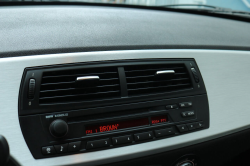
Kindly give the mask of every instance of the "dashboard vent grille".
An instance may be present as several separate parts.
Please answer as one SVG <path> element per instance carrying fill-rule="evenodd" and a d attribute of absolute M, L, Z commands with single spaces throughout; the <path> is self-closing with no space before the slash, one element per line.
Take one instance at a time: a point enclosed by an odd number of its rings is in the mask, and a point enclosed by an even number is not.
<path fill-rule="evenodd" d="M 128 66 L 124 67 L 125 72 L 126 76 L 128 92 L 128 95 L 135 95 L 144 94 L 161 93 L 175 91 L 187 89 L 192 88 L 192 86 L 190 78 L 187 70 L 184 64 L 159 64 L 155 65 L 146 65 Z M 161 75 L 161 77 L 157 76 L 156 77 L 156 72 L 159 71 L 167 71 L 165 70 L 170 70 L 176 72 L 171 74 Z"/>
<path fill-rule="evenodd" d="M 61 103 L 74 102 L 78 102 L 91 100 L 91 101 L 95 100 L 115 98 L 120 96 L 120 86 L 118 73 L 118 69 L 115 67 L 101 67 L 99 68 L 80 68 L 72 70 L 60 70 L 45 72 L 43 74 L 40 88 L 39 103 L 42 104 Z M 78 77 L 85 77 L 88 76 L 95 76 L 99 77 L 99 81 L 97 80 L 94 84 L 87 82 L 87 83 L 76 81 Z M 84 84 L 84 86 L 79 87 L 79 84 Z"/>

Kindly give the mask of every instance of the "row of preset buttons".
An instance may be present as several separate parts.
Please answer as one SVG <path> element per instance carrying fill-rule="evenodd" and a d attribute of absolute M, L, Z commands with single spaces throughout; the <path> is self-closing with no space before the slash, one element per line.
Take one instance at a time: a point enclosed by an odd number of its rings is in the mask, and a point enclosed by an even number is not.
<path fill-rule="evenodd" d="M 79 142 L 75 142 L 58 145 L 42 147 L 42 153 L 46 155 L 50 155 L 58 153 L 58 154 L 67 152 L 80 151 L 81 141 L 77 141 Z M 86 149 L 93 149 L 98 148 L 107 147 L 111 145 L 110 139 L 108 138 L 106 139 L 97 140 L 93 141 L 88 141 L 87 144 Z M 131 143 L 133 142 L 132 135 L 124 135 L 126 136 L 113 137 L 112 140 L 113 145 L 118 145 L 127 143 Z M 146 132 L 134 134 L 134 141 L 141 141 L 154 138 L 153 137 L 153 132 L 151 131 L 147 131 L 149 132 Z M 156 130 L 154 131 L 156 137 L 160 137 L 174 134 L 174 130 L 171 128 L 166 128 L 168 129 L 164 129 Z"/>
<path fill-rule="evenodd" d="M 75 142 L 59 145 L 58 145 L 43 147 L 42 150 L 43 154 L 47 154 L 45 155 L 51 154 L 69 152 L 76 151 L 80 150 L 81 142 L 82 141 L 77 141 L 79 142 Z M 133 142 L 132 136 L 134 136 L 134 141 L 136 141 L 136 142 L 154 138 L 153 137 L 153 131 L 146 131 L 148 132 L 139 133 L 132 135 L 128 135 L 116 137 L 113 137 L 112 140 L 113 145 L 118 145 L 122 144 L 131 143 Z M 92 141 L 88 141 L 87 144 L 86 149 L 92 149 L 105 147 L 109 147 L 111 144 L 111 142 L 109 138 L 98 140 Z M 180 132 L 184 132 L 200 128 L 203 128 L 203 122 L 194 122 L 194 123 L 178 125 L 177 126 Z M 174 130 L 171 126 L 171 128 L 160 129 L 158 130 L 154 130 L 155 137 L 159 137 L 172 135 L 175 134 Z"/>
<path fill-rule="evenodd" d="M 107 147 L 111 145 L 110 139 L 108 138 L 106 139 L 104 139 L 92 141 L 88 141 L 87 144 L 86 149 L 91 149 L 98 148 Z M 126 136 L 114 137 L 113 136 L 112 141 L 113 145 L 118 145 L 127 143 L 131 143 L 133 142 L 132 135 L 124 135 Z M 134 134 L 134 141 L 141 141 L 154 138 L 153 137 L 153 132 L 151 131 L 147 131 L 149 132 L 146 132 Z M 174 130 L 172 128 L 168 128 L 166 129 L 162 129 L 153 131 L 155 132 L 155 136 L 158 137 L 166 136 L 174 134 Z"/>

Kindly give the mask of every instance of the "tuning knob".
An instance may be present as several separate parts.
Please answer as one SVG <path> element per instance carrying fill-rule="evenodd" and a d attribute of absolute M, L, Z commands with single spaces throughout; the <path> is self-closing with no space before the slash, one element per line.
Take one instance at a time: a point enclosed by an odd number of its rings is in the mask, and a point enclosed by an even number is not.
<path fill-rule="evenodd" d="M 64 120 L 58 119 L 56 120 L 55 120 L 51 123 L 49 128 L 50 132 L 54 137 L 59 138 L 63 137 L 64 136 L 68 133 L 68 125 Z"/>

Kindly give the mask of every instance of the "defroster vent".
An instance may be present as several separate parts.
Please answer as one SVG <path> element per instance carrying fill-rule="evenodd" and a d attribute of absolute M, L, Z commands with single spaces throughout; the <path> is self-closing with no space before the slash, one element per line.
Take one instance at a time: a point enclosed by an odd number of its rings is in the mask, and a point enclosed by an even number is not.
<path fill-rule="evenodd" d="M 190 77 L 188 73 L 187 69 L 184 64 L 155 64 L 153 65 L 140 65 L 128 66 L 124 67 L 125 72 L 126 76 L 128 93 L 129 96 L 133 95 L 148 94 L 160 93 L 176 91 L 181 90 L 188 89 L 192 88 Z"/>
<path fill-rule="evenodd" d="M 120 96 L 120 87 L 119 80 L 118 71 L 117 67 L 101 67 L 99 68 L 80 68 L 72 70 L 58 70 L 46 72 L 43 73 L 40 89 L 39 102 L 41 104 L 62 103 L 77 102 L 98 100 L 105 99 L 115 98 Z"/>

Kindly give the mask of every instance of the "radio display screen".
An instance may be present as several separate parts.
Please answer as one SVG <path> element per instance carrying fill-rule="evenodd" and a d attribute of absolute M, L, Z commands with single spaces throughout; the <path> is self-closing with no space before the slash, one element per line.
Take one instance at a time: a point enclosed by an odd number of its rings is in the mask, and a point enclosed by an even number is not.
<path fill-rule="evenodd" d="M 151 117 L 151 120 L 152 124 L 163 123 L 164 122 L 168 122 L 168 118 L 167 115 L 159 115 L 161 116 L 157 116 Z"/>
<path fill-rule="evenodd" d="M 138 126 L 149 125 L 149 121 L 147 117 L 145 118 L 136 119 L 128 120 L 124 120 L 115 122 L 105 123 L 97 125 L 90 125 L 85 127 L 86 134 L 89 134 L 103 132 L 109 131 L 122 129 L 134 127 Z"/>

